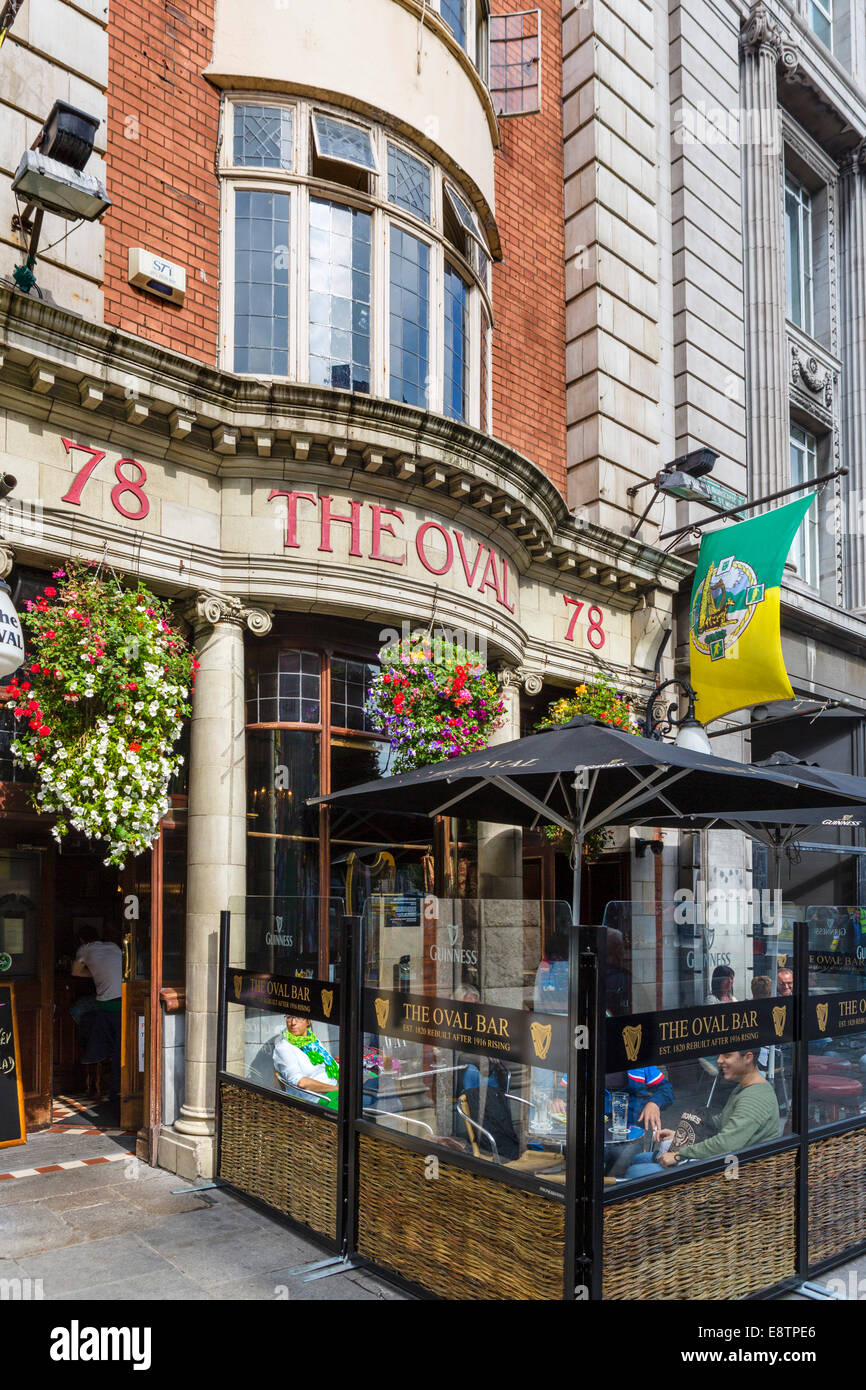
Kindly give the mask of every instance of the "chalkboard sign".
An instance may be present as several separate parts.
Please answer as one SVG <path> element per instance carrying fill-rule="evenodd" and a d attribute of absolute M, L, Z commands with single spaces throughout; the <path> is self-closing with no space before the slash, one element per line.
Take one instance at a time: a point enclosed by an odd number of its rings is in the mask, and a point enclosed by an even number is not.
<path fill-rule="evenodd" d="M 10 983 L 0 983 L 0 1148 L 26 1143 L 26 1132 L 18 1034 L 15 1010 L 14 985 Z"/>

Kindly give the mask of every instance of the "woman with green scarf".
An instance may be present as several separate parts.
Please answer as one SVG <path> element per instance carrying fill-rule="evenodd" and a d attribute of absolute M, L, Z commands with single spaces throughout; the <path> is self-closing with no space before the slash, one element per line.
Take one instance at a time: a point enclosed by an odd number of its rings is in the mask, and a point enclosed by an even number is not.
<path fill-rule="evenodd" d="M 336 1110 L 338 1102 L 339 1065 L 316 1035 L 309 1020 L 299 1016 L 285 1015 L 286 1026 L 274 1048 L 273 1060 L 276 1073 L 284 1081 L 294 1087 L 310 1093 L 310 1099 L 323 1106 Z"/>

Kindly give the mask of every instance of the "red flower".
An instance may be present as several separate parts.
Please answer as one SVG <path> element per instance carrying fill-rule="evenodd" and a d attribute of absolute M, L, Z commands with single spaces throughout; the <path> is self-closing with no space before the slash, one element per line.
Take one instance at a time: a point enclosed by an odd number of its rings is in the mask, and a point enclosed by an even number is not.
<path fill-rule="evenodd" d="M 55 597 L 57 592 L 55 588 L 51 587 L 46 587 L 44 591 L 45 596 L 51 598 Z"/>
<path fill-rule="evenodd" d="M 56 633 L 54 630 L 50 630 L 45 633 L 46 639 L 51 640 L 56 640 Z"/>
<path fill-rule="evenodd" d="M 138 752 L 141 748 L 141 744 L 133 742 L 129 744 L 129 750 L 133 752 Z"/>
<path fill-rule="evenodd" d="M 31 673 L 38 674 L 41 672 L 41 667 L 38 663 L 34 663 L 29 667 Z"/>
<path fill-rule="evenodd" d="M 47 736 L 51 731 L 49 726 L 43 724 L 38 727 L 38 734 L 41 736 Z"/>
<path fill-rule="evenodd" d="M 19 687 L 21 691 L 26 691 L 31 689 L 31 684 L 25 681 L 21 683 L 20 687 Z"/>

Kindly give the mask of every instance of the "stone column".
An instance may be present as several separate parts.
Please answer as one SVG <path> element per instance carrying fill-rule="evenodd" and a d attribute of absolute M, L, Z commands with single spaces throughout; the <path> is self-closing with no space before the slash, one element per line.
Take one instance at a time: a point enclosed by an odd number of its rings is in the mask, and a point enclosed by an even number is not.
<path fill-rule="evenodd" d="M 857 610 L 866 608 L 866 411 L 866 140 L 841 161 L 838 194 L 840 233 L 840 304 L 842 373 L 841 378 L 841 417 L 843 436 L 843 463 L 849 470 L 846 483 L 848 560 L 848 607 Z"/>
<path fill-rule="evenodd" d="M 796 66 L 796 51 L 789 36 L 762 2 L 753 7 L 742 30 L 742 87 L 743 227 L 745 283 L 747 450 L 750 495 L 759 496 L 780 490 L 789 484 L 789 411 L 785 316 L 786 303 L 783 180 L 783 151 L 777 93 L 777 68 L 780 61 L 790 73 Z"/>
<path fill-rule="evenodd" d="M 184 1102 L 174 1125 L 161 1131 L 158 1164 L 187 1178 L 211 1177 L 214 1170 L 217 993 L 220 913 L 233 898 L 245 896 L 246 822 L 244 676 L 244 628 L 260 636 L 271 630 L 270 615 L 245 606 L 237 598 L 200 593 L 185 614 L 194 628 L 199 666 L 193 700 L 189 779 L 186 947 L 186 1013 Z"/>

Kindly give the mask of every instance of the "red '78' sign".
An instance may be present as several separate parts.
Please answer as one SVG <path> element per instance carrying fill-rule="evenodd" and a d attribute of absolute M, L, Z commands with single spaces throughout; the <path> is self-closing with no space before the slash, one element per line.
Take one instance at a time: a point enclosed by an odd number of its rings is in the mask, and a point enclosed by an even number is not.
<path fill-rule="evenodd" d="M 110 499 L 116 511 L 128 520 L 141 521 L 148 515 L 150 508 L 149 500 L 143 491 L 147 476 L 144 467 L 134 458 L 121 458 L 114 464 L 114 472 L 117 482 L 110 492 Z M 61 500 L 74 505 L 81 505 L 81 496 L 87 483 L 100 463 L 106 457 L 106 451 L 79 444 L 66 438 L 61 440 L 68 455 L 77 450 L 91 456 L 78 471 L 71 487 Z M 128 510 L 120 500 L 127 493 L 134 497 L 138 505 L 137 510 Z M 122 472 L 122 465 L 130 465 L 138 470 L 137 476 L 131 479 Z"/>
<path fill-rule="evenodd" d="M 587 611 L 588 624 L 587 639 L 590 645 L 596 650 L 600 650 L 605 644 L 606 636 L 602 626 L 604 616 L 602 610 L 596 605 L 590 605 Z M 563 595 L 566 608 L 573 608 L 565 638 L 566 641 L 574 641 L 575 626 L 580 615 L 585 606 L 585 602 L 578 600 L 567 595 Z"/>

